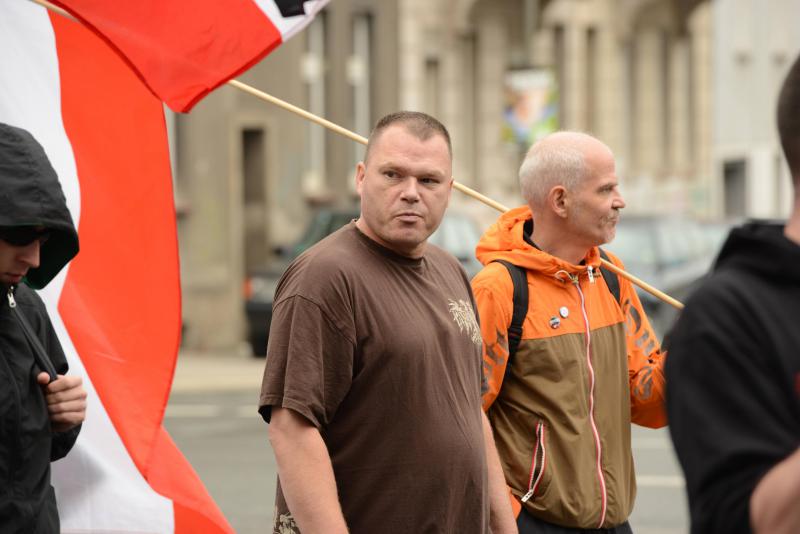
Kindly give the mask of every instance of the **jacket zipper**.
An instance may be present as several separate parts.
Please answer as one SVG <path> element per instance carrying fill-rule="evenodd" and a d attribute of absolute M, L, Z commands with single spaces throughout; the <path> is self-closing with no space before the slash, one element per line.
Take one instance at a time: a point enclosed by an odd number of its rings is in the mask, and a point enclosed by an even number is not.
<path fill-rule="evenodd" d="M 546 464 L 546 456 L 545 435 L 546 427 L 543 421 L 540 420 L 536 428 L 536 443 L 532 459 L 527 492 L 521 499 L 521 502 L 525 503 L 533 497 L 542 480 Z M 541 457 L 541 462 L 538 461 Z M 539 468 L 537 472 L 537 465 Z"/>
<path fill-rule="evenodd" d="M 590 383 L 590 404 L 589 409 L 590 421 L 596 448 L 596 467 L 601 493 L 601 509 L 600 520 L 597 528 L 601 528 L 605 520 L 607 509 L 607 489 L 604 475 L 602 469 L 602 448 L 600 440 L 598 428 L 594 417 L 595 389 L 595 375 L 592 363 L 591 352 L 591 331 L 588 316 L 585 305 L 585 298 L 580 286 L 579 277 L 571 274 L 570 278 L 578 291 L 581 302 L 581 309 L 584 321 L 585 328 L 586 348 L 586 359 L 589 373 Z M 588 271 L 590 282 L 594 284 L 594 275 L 592 267 L 588 266 Z"/>
<path fill-rule="evenodd" d="M 19 455 L 22 450 L 22 438 L 20 432 L 22 425 L 21 403 L 22 405 L 21 395 L 12 370 L 9 364 L 4 357 L 0 356 L 0 361 L 1 359 L 8 373 L 9 381 L 12 385 L 16 401 L 16 425 L 15 429 L 17 448 L 9 455 L 13 457 Z M 9 462 L 9 488 L 16 488 L 15 480 L 16 478 L 17 466 L 21 463 L 16 459 Z M 13 314 L 13 308 L 16 308 L 16 302 L 13 293 L 14 286 L 10 286 L 7 295 L 9 305 Z"/>

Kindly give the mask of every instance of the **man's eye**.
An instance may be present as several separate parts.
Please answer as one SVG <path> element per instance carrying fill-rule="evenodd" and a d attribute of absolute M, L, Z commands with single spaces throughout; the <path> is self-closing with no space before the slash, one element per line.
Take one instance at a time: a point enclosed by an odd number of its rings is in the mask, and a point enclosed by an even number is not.
<path fill-rule="evenodd" d="M 396 178 L 398 175 L 398 173 L 394 171 L 390 170 L 384 172 L 384 175 L 389 178 Z"/>

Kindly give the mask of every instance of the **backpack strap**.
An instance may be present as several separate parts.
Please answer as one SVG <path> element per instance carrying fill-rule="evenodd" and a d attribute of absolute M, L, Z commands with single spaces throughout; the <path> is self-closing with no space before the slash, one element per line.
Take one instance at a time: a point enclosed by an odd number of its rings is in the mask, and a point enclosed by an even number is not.
<path fill-rule="evenodd" d="M 621 300 L 621 294 L 619 276 L 606 268 L 601 268 L 600 270 L 608 288 L 619 304 L 622 305 Z M 599 253 L 601 258 L 609 262 L 613 263 L 607 253 L 601 248 L 599 248 Z"/>
<path fill-rule="evenodd" d="M 522 328 L 524 320 L 527 314 L 529 297 L 526 270 L 506 260 L 499 259 L 494 261 L 503 265 L 508 271 L 513 283 L 513 312 L 510 326 L 508 328 L 508 349 L 509 353 L 506 365 L 506 374 L 510 373 L 512 359 L 516 353 L 522 337 Z"/>
<path fill-rule="evenodd" d="M 526 270 L 506 260 L 498 259 L 493 261 L 502 264 L 508 271 L 513 283 L 513 310 L 511 322 L 508 328 L 508 357 L 505 370 L 506 375 L 510 374 L 511 365 L 522 338 L 522 326 L 528 311 L 529 297 Z M 620 282 L 618 276 L 608 269 L 601 269 L 601 273 L 610 292 L 621 306 L 621 297 Z M 602 248 L 598 251 L 604 260 L 611 262 L 610 258 Z"/>

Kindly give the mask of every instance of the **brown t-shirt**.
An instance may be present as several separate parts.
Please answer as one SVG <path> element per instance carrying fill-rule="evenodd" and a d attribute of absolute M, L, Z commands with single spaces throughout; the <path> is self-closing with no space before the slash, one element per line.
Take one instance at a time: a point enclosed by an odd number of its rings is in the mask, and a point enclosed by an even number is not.
<path fill-rule="evenodd" d="M 370 240 L 351 223 L 300 256 L 282 277 L 276 293 L 259 410 L 268 422 L 271 406 L 282 406 L 302 414 L 319 429 L 330 455 L 345 519 L 353 534 L 488 533 L 487 475 L 481 417 L 480 332 L 474 311 L 473 299 L 465 273 L 452 256 L 429 244 L 422 259 L 403 257 Z M 275 532 L 298 532 L 278 485 L 276 503 Z"/>

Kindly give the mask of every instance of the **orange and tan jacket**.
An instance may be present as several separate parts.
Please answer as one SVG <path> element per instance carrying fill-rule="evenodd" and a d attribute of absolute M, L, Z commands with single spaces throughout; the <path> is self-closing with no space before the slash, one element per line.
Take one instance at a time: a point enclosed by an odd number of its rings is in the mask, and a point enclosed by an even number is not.
<path fill-rule="evenodd" d="M 506 212 L 484 233 L 475 253 L 485 267 L 472 281 L 484 341 L 483 362 L 486 391 L 482 403 L 490 421 L 516 513 L 523 505 L 532 515 L 549 522 L 573 528 L 609 528 L 623 523 L 631 513 L 636 491 L 630 439 L 630 422 L 650 427 L 665 426 L 663 358 L 658 342 L 631 283 L 620 277 L 620 304 L 610 292 L 602 276 L 598 248 L 591 249 L 582 265 L 573 265 L 532 247 L 523 237 L 523 224 L 532 217 L 527 206 Z M 493 260 L 503 259 L 526 269 L 530 303 L 522 331 L 522 340 L 506 374 L 508 351 L 507 333 L 513 310 L 513 283 L 505 267 Z M 616 256 L 608 255 L 615 264 L 622 266 Z"/>

